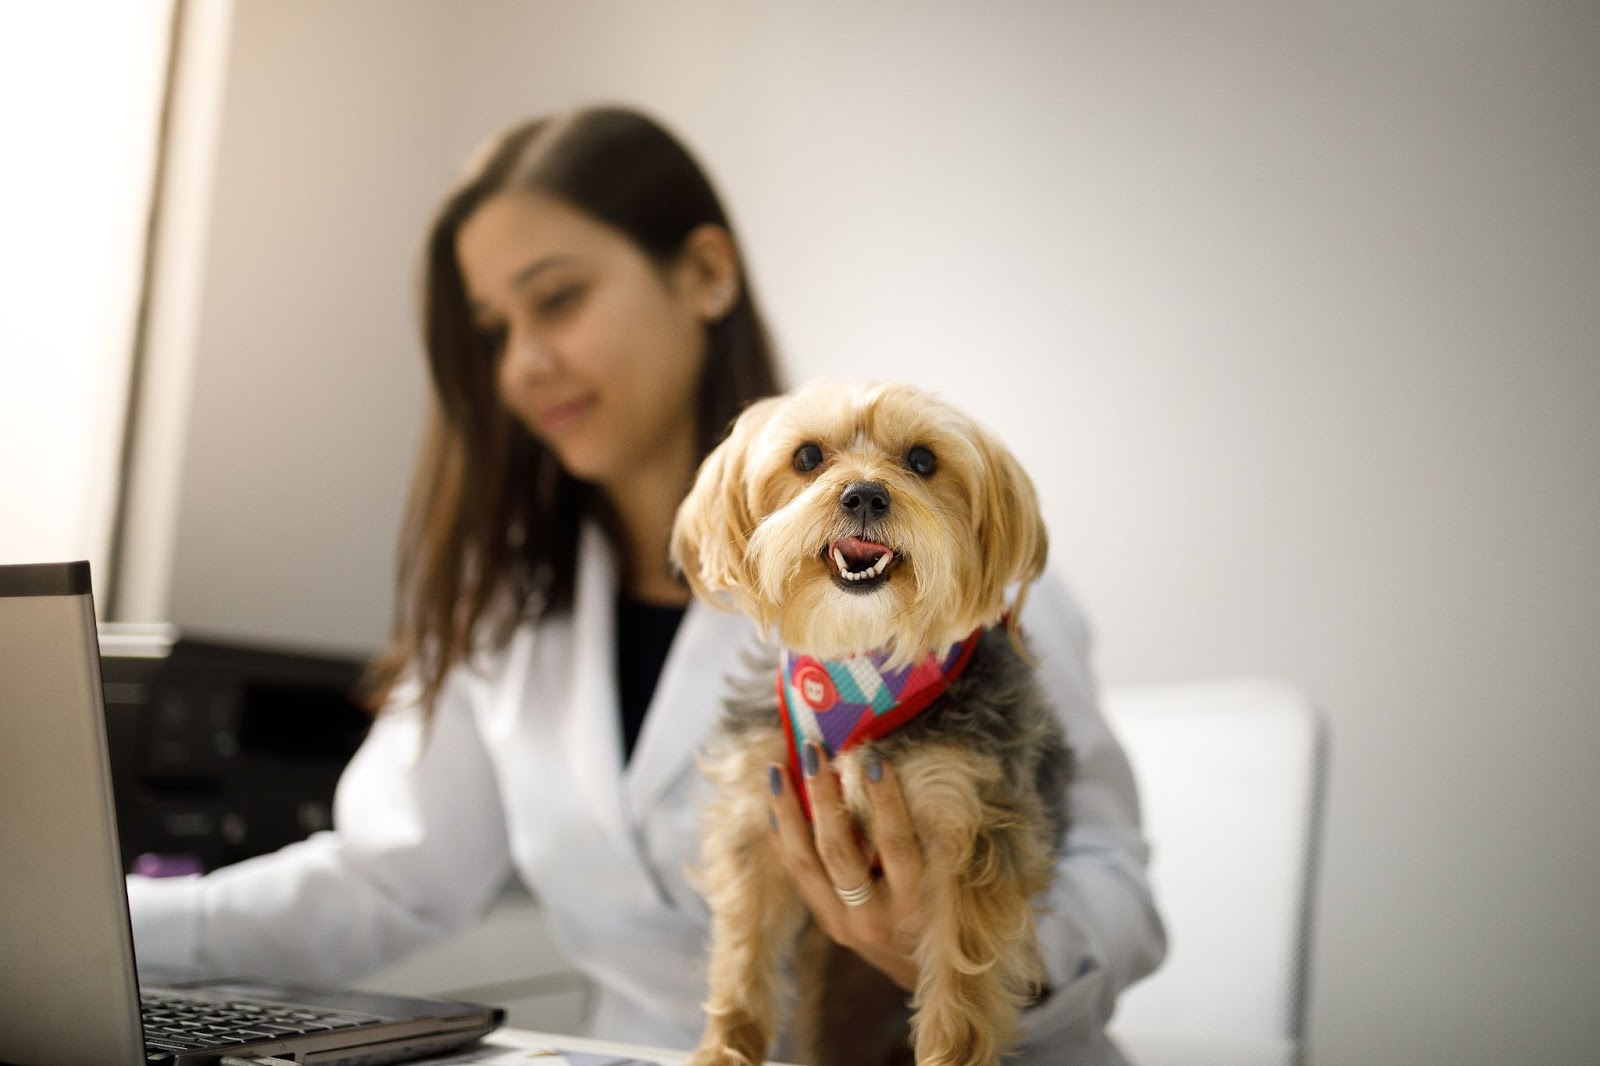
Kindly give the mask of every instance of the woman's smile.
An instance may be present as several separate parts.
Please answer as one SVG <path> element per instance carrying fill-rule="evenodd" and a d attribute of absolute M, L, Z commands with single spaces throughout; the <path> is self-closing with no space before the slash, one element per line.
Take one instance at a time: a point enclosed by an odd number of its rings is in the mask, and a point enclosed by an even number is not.
<path fill-rule="evenodd" d="M 572 428 L 591 412 L 598 402 L 598 398 L 591 394 L 541 406 L 535 416 L 536 427 L 541 435 L 547 437 L 557 436 Z"/>

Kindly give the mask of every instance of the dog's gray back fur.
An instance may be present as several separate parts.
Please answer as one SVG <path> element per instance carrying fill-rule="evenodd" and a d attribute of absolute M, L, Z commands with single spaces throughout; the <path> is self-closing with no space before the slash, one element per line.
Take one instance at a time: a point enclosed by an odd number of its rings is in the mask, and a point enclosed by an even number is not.
<path fill-rule="evenodd" d="M 982 632 L 966 669 L 934 703 L 903 726 L 870 744 L 879 755 L 892 763 L 900 753 L 926 743 L 952 743 L 998 758 L 1010 787 L 1018 792 L 1036 790 L 1048 813 L 1052 849 L 1058 851 L 1068 825 L 1066 790 L 1072 771 L 1072 759 L 1059 720 L 1041 693 L 1034 670 L 1025 662 L 1002 627 L 992 627 Z M 778 663 L 776 649 L 764 649 L 761 653 L 744 656 L 748 674 L 732 679 L 722 729 L 733 738 L 782 726 L 774 684 Z"/>

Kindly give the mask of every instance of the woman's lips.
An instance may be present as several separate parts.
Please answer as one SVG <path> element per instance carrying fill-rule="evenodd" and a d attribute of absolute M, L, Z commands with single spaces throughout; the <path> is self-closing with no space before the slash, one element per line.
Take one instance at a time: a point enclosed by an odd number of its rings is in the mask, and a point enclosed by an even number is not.
<path fill-rule="evenodd" d="M 548 434 L 558 434 L 570 427 L 587 413 L 594 405 L 595 401 L 594 397 L 581 397 L 540 409 L 537 418 L 537 424 L 542 432 Z"/>

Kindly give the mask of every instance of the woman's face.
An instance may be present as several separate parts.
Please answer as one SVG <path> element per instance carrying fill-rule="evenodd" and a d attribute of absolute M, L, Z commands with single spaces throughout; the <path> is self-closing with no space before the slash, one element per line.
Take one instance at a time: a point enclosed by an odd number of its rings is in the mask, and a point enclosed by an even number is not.
<path fill-rule="evenodd" d="M 661 269 L 622 233 L 555 199 L 531 192 L 497 194 L 483 202 L 457 231 L 456 253 L 477 327 L 497 340 L 496 387 L 503 404 L 579 479 L 614 488 L 666 461 L 693 463 L 695 455 L 695 396 L 705 353 L 707 312 L 725 292 L 688 261 Z"/>

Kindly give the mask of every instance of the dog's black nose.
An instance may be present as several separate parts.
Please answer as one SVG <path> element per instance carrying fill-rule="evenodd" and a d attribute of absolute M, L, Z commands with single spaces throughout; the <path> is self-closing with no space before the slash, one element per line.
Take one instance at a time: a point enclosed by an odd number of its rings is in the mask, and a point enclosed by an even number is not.
<path fill-rule="evenodd" d="M 840 507 L 847 516 L 867 520 L 879 519 L 887 515 L 890 507 L 890 496 L 888 490 L 880 483 L 873 481 L 858 481 L 846 486 L 840 497 Z"/>

